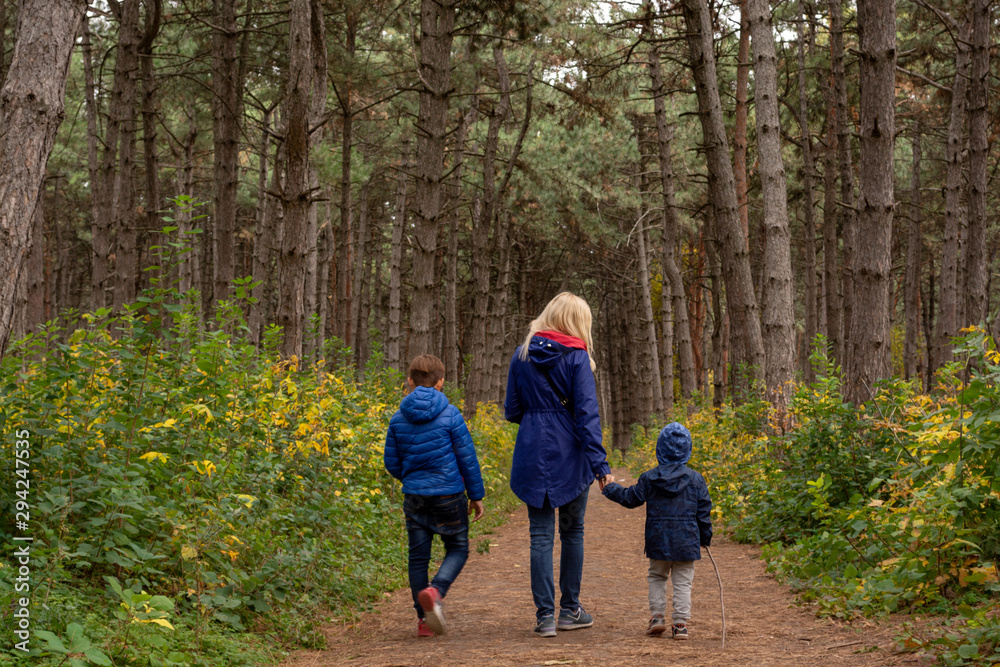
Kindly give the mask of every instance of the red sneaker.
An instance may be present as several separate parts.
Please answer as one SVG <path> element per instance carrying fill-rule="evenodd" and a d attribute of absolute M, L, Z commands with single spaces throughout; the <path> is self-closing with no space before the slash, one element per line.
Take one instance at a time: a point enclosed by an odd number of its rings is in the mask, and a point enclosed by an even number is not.
<path fill-rule="evenodd" d="M 439 592 L 435 587 L 431 586 L 421 591 L 418 595 L 418 601 L 422 608 L 425 614 L 425 620 L 430 629 L 436 634 L 444 634 L 446 625 L 441 605 L 441 597 Z"/>
<path fill-rule="evenodd" d="M 433 632 L 428 626 L 424 619 L 420 619 L 418 622 L 417 635 L 418 638 L 423 637 L 430 637 L 435 636 Z"/>

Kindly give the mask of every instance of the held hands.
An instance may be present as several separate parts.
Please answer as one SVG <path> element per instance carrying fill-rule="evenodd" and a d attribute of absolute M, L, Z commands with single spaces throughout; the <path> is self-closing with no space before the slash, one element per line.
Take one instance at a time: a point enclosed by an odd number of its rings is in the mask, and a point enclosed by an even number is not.
<path fill-rule="evenodd" d="M 599 488 L 602 492 L 606 485 L 615 481 L 614 475 L 609 474 L 596 479 L 598 480 Z"/>
<path fill-rule="evenodd" d="M 474 500 L 469 502 L 468 515 L 474 515 L 472 522 L 478 521 L 484 515 L 484 506 L 482 500 Z"/>

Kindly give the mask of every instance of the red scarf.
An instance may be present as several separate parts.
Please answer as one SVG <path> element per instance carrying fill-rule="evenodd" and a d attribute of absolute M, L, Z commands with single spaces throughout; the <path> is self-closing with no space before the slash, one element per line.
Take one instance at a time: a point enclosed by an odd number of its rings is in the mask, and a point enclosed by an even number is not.
<path fill-rule="evenodd" d="M 545 331 L 538 331 L 535 335 L 554 341 L 567 347 L 586 350 L 587 347 L 584 341 L 579 338 L 556 331 L 551 330 Z"/>

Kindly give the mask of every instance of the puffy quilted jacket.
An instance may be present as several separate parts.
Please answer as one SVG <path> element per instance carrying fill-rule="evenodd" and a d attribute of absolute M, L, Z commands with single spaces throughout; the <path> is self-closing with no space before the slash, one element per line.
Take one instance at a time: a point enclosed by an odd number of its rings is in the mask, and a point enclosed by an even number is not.
<path fill-rule="evenodd" d="M 446 396 L 434 388 L 418 386 L 401 403 L 400 408 L 391 419 L 385 440 L 384 463 L 389 473 L 403 482 L 403 492 L 407 494 L 434 496 L 467 492 L 469 500 L 481 500 L 485 494 L 480 469 L 471 435 L 460 412 L 450 404 Z"/>
<path fill-rule="evenodd" d="M 579 339 L 563 335 L 546 336 L 535 335 L 530 342 L 528 360 L 520 359 L 518 350 L 511 361 L 506 392 L 505 419 L 519 424 L 513 457 L 510 485 L 514 493 L 530 507 L 542 507 L 547 496 L 551 507 L 561 506 L 578 497 L 595 479 L 610 473 L 603 446 L 595 382 L 588 353 Z M 572 416 L 551 386 L 558 387 L 573 409 Z M 548 372 L 552 385 L 546 379 L 544 370 Z"/>
<path fill-rule="evenodd" d="M 684 464 L 690 459 L 692 445 L 689 431 L 681 424 L 674 422 L 663 428 L 658 439 L 656 452 L 659 466 L 641 474 L 635 485 L 626 488 L 616 483 L 606 485 L 603 492 L 606 497 L 628 508 L 634 508 L 646 503 L 645 554 L 652 559 L 671 561 L 690 561 L 701 559 L 701 546 L 711 546 L 712 529 L 710 514 L 712 504 L 706 483 L 702 475 Z"/>

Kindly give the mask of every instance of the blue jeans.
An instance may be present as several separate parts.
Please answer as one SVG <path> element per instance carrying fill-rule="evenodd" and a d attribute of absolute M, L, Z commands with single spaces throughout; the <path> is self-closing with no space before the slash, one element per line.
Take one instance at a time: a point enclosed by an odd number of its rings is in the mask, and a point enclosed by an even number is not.
<path fill-rule="evenodd" d="M 461 571 L 468 557 L 468 501 L 463 493 L 446 496 L 422 496 L 406 494 L 404 501 L 404 511 L 409 540 L 408 574 L 415 609 L 419 618 L 424 618 L 424 612 L 418 601 L 418 594 L 429 585 L 437 589 L 442 599 Z M 428 571 L 431 555 L 433 534 L 439 534 L 445 547 L 446 554 L 433 580 L 428 583 Z"/>
<path fill-rule="evenodd" d="M 560 608 L 574 612 L 580 607 L 579 596 L 581 586 L 584 551 L 584 519 L 589 491 L 589 487 L 575 499 L 559 507 L 559 532 L 561 544 L 560 576 L 559 583 L 561 593 Z M 555 520 L 555 512 L 546 496 L 542 508 L 528 507 L 529 527 L 531 543 L 530 552 L 531 587 L 538 619 L 555 613 L 554 604 L 553 555 Z"/>

